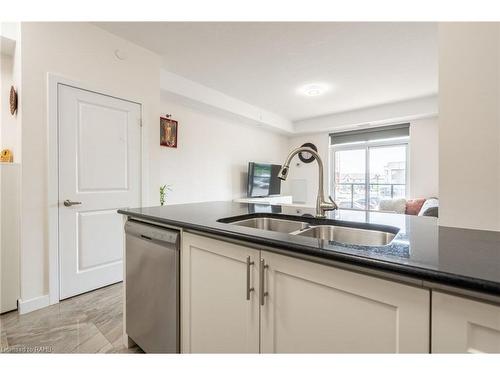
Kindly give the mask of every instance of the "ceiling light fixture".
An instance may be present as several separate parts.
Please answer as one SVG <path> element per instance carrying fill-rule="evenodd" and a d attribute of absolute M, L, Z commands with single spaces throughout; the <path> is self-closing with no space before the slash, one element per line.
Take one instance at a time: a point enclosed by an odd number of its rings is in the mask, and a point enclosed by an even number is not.
<path fill-rule="evenodd" d="M 302 95 L 311 96 L 309 97 L 319 96 L 323 94 L 329 90 L 331 86 L 324 84 L 314 83 L 316 84 L 308 84 L 303 86 L 298 89 L 298 92 Z"/>

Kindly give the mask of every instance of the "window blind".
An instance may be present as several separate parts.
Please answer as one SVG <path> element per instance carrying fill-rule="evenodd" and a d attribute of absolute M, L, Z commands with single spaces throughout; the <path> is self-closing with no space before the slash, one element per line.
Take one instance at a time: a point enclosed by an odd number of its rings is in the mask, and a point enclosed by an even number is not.
<path fill-rule="evenodd" d="M 335 145 L 358 142 L 363 142 L 394 138 L 406 137 L 409 136 L 409 123 L 379 127 L 337 132 L 330 133 L 330 144 Z"/>

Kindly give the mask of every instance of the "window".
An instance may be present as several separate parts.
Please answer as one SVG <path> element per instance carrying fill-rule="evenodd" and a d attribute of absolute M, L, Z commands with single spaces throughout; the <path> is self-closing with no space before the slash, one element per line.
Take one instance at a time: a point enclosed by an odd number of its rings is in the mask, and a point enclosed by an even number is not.
<path fill-rule="evenodd" d="M 334 160 L 335 165 L 334 174 L 334 199 L 339 206 L 345 208 L 356 208 L 365 209 L 366 189 L 366 149 L 348 149 L 335 151 Z"/>
<path fill-rule="evenodd" d="M 337 204 L 342 208 L 378 210 L 380 201 L 384 199 L 406 198 L 407 194 L 407 185 L 408 165 L 407 161 L 408 141 L 408 127 L 404 126 L 396 132 L 392 126 L 389 130 L 384 127 L 379 134 L 372 130 L 367 131 L 343 132 L 337 137 L 335 133 L 331 135 L 331 192 Z M 404 136 L 385 139 L 379 139 L 387 134 Z"/>

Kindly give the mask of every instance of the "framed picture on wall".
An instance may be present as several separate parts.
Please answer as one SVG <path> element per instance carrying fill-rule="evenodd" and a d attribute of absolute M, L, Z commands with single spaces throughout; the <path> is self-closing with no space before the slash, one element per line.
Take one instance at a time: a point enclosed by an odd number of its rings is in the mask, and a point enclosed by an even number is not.
<path fill-rule="evenodd" d="M 165 117 L 160 117 L 160 145 L 166 147 L 177 148 L 178 130 L 178 122 L 169 118 Z"/>

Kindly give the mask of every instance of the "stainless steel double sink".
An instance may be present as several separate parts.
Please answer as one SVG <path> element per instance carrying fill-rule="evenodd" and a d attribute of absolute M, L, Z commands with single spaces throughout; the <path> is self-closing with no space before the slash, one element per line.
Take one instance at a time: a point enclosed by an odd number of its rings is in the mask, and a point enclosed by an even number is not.
<path fill-rule="evenodd" d="M 230 218 L 223 221 L 229 224 L 245 227 L 278 232 L 314 238 L 322 240 L 362 246 L 384 246 L 391 243 L 397 233 L 397 228 L 387 227 L 387 230 L 381 230 L 379 226 L 370 226 L 370 224 L 364 224 L 366 228 L 361 228 L 345 225 L 323 224 L 311 223 L 305 221 L 291 220 L 273 217 L 264 217 L 260 216 L 235 221 L 231 221 Z"/>

